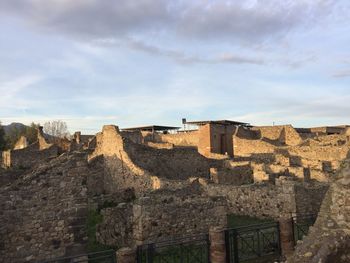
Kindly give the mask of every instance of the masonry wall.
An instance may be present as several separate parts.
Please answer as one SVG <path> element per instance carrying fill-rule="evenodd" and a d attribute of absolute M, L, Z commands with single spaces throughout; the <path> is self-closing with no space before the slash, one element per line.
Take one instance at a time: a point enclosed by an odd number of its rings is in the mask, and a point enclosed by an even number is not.
<path fill-rule="evenodd" d="M 15 182 L 8 186 L 2 186 L 0 193 L 0 261 L 5 263 L 36 262 L 62 256 L 74 255 L 86 252 L 85 247 L 87 237 L 85 228 L 87 211 L 86 177 L 88 173 L 86 166 L 85 156 L 76 155 L 70 156 L 65 155 L 52 161 L 47 165 L 42 165 L 33 172 L 19 177 Z"/>
<path fill-rule="evenodd" d="M 177 180 L 185 180 L 191 177 L 200 177 L 209 178 L 209 164 L 206 158 L 199 154 L 196 149 L 184 147 L 185 148 L 161 149 L 157 149 L 138 144 L 126 143 L 125 145 L 125 149 L 132 161 L 138 166 L 152 174 L 158 177 L 163 178 Z"/>
<path fill-rule="evenodd" d="M 325 195 L 329 188 L 329 184 L 316 184 L 310 185 L 306 183 L 307 184 L 300 185 L 296 185 L 295 187 L 296 209 L 297 214 L 304 215 L 313 215 L 318 214 L 319 211 L 323 200 Z"/>
<path fill-rule="evenodd" d="M 228 204 L 228 214 L 244 215 L 262 218 L 270 218 L 277 219 L 282 215 L 290 215 L 291 212 L 295 212 L 295 204 L 293 187 L 285 187 L 284 192 L 283 192 L 276 186 L 266 184 L 268 185 L 254 185 L 240 186 L 208 185 L 207 190 L 209 196 L 223 196 L 227 198 Z"/>
<path fill-rule="evenodd" d="M 155 134 L 155 142 L 159 142 L 168 143 L 172 144 L 176 146 L 191 147 L 197 147 L 199 143 L 199 135 L 198 131 L 191 131 L 187 132 L 183 132 L 174 134 L 163 134 L 159 133 Z"/>
<path fill-rule="evenodd" d="M 307 236 L 303 238 L 303 242 L 298 243 L 294 254 L 289 257 L 287 262 L 292 263 L 322 262 L 329 263 L 335 262 L 340 263 L 347 263 L 350 259 L 350 236 L 349 232 L 350 226 L 350 171 L 350 163 L 348 158 L 343 164 L 337 175 L 331 185 L 322 203 L 318 217 L 315 224 L 310 228 Z"/>
<path fill-rule="evenodd" d="M 54 145 L 51 146 L 42 150 L 39 150 L 37 144 L 35 143 L 23 149 L 13 150 L 10 151 L 11 167 L 30 167 L 41 162 L 43 162 L 47 161 L 51 158 L 59 156 L 58 155 L 58 147 Z"/>
<path fill-rule="evenodd" d="M 190 182 L 179 181 L 180 179 L 185 180 L 191 177 L 209 177 L 209 165 L 205 158 L 199 154 L 195 149 L 187 148 L 179 148 L 171 150 L 163 149 L 156 149 L 139 144 L 134 143 L 126 138 L 123 138 L 119 132 L 118 127 L 111 125 L 103 126 L 103 132 L 96 134 L 96 147 L 92 154 L 89 155 L 90 162 L 93 163 L 95 158 L 102 157 L 98 162 L 103 162 L 102 166 L 104 170 L 102 179 L 99 181 L 103 182 L 105 191 L 112 192 L 127 188 L 134 188 L 137 195 L 141 193 L 164 187 L 169 188 L 178 188 Z"/>
<path fill-rule="evenodd" d="M 236 185 L 250 184 L 254 182 L 253 171 L 250 165 L 248 165 L 250 164 L 232 167 L 228 168 L 229 167 L 217 168 L 211 168 L 210 170 L 210 174 L 211 180 L 215 183 L 219 184 Z"/>
<path fill-rule="evenodd" d="M 207 233 L 210 226 L 227 226 L 226 200 L 219 197 L 214 197 L 210 198 L 196 194 L 192 191 L 187 193 L 180 189 L 178 192 L 170 192 L 154 193 L 147 197 L 138 200 L 134 207 L 134 218 L 135 222 L 134 231 L 134 239 L 137 244 L 160 241 L 161 240 L 177 237 L 193 235 L 201 233 Z"/>
<path fill-rule="evenodd" d="M 237 186 L 233 186 L 209 184 L 205 188 L 208 195 L 211 196 L 224 196 L 228 202 L 228 213 L 232 214 L 252 216 L 260 218 L 272 218 L 277 220 L 280 216 L 290 217 L 292 214 L 303 213 L 307 211 L 317 211 L 326 191 L 322 187 L 322 192 L 314 196 L 310 196 L 310 189 L 315 192 L 321 187 L 317 184 L 314 186 L 309 184 L 307 189 L 301 190 L 306 187 L 303 183 L 299 183 L 282 177 L 276 180 L 276 185 L 268 184 L 257 184 Z M 296 190 L 296 185 L 299 187 Z"/>
<path fill-rule="evenodd" d="M 253 127 L 252 130 L 256 130 L 261 132 L 261 138 L 265 138 L 272 141 L 277 141 L 284 144 L 289 145 L 296 145 L 301 144 L 302 140 L 300 136 L 296 130 L 290 125 L 284 125 L 280 126 L 271 126 Z"/>

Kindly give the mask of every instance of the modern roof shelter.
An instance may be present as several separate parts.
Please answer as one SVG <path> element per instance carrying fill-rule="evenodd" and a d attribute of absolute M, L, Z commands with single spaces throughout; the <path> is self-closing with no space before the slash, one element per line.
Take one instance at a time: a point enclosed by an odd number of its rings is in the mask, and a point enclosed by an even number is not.
<path fill-rule="evenodd" d="M 242 126 L 251 126 L 249 125 L 251 124 L 242 122 L 227 120 L 208 120 L 206 121 L 186 121 L 186 124 L 202 126 L 202 125 L 211 124 L 223 125 L 227 126 L 231 125 Z"/>
<path fill-rule="evenodd" d="M 166 126 L 155 125 L 151 125 L 149 126 L 143 126 L 139 127 L 125 128 L 121 130 L 126 131 L 153 131 L 151 132 L 157 131 L 161 131 L 176 130 L 180 129 L 180 127 Z"/>

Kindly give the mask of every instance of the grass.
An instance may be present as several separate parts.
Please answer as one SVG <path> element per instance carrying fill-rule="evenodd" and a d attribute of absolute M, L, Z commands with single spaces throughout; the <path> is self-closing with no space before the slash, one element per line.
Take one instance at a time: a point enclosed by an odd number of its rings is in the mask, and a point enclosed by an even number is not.
<path fill-rule="evenodd" d="M 111 249 L 115 249 L 115 247 L 108 246 L 103 244 L 100 244 L 96 239 L 96 226 L 103 221 L 103 217 L 98 211 L 94 210 L 89 210 L 88 214 L 87 225 L 88 242 L 87 247 L 89 253 L 103 251 Z"/>

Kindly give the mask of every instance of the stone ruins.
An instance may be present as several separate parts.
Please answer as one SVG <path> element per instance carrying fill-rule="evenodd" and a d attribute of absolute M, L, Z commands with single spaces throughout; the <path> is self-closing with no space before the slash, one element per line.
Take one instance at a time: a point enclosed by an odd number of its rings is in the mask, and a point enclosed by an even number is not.
<path fill-rule="evenodd" d="M 170 131 L 175 127 L 155 126 L 121 129 L 113 125 L 105 125 L 97 135 L 86 135 L 76 132 L 72 140 L 49 137 L 39 129 L 37 142 L 29 145 L 25 137 L 20 138 L 13 150 L 0 152 L 0 222 L 0 262 L 37 262 L 54 258 L 88 253 L 91 236 L 87 226 L 92 213 L 100 219 L 94 227 L 94 242 L 115 249 L 125 247 L 133 248 L 138 245 L 194 234 L 205 233 L 212 227 L 227 228 L 227 215 L 232 214 L 279 220 L 293 216 L 309 214 L 319 214 L 317 220 L 307 236 L 296 246 L 295 251 L 288 256 L 288 262 L 350 262 L 350 163 L 349 159 L 350 141 L 350 126 L 307 128 L 294 128 L 290 125 L 258 127 L 239 122 L 221 120 L 213 121 L 187 122 L 199 129 Z"/>

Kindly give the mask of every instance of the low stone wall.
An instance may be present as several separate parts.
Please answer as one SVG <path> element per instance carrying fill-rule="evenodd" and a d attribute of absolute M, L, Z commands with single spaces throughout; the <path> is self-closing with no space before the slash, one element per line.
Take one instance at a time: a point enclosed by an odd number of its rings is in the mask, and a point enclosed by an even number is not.
<path fill-rule="evenodd" d="M 162 143 L 168 143 L 172 144 L 176 146 L 191 147 L 197 147 L 199 142 L 199 138 L 198 131 L 191 131 L 187 132 L 184 132 L 172 134 L 166 134 L 156 133 L 153 135 L 149 132 L 142 132 L 143 137 L 145 142 L 149 142 L 149 141 L 153 142 Z"/>
<path fill-rule="evenodd" d="M 10 151 L 11 165 L 11 167 L 31 167 L 36 164 L 42 162 L 47 161 L 51 158 L 57 157 L 58 155 L 58 147 L 54 145 L 51 146 L 42 150 L 39 150 L 37 146 L 35 144 L 27 147 L 27 148 L 15 150 Z"/>
<path fill-rule="evenodd" d="M 225 199 L 221 197 L 212 197 L 210 198 L 196 194 L 192 191 L 187 193 L 180 189 L 178 192 L 163 192 L 155 193 L 147 197 L 138 199 L 134 207 L 134 237 L 136 244 L 141 244 L 151 242 L 155 242 L 171 238 L 198 234 L 208 232 L 209 227 L 214 226 L 227 226 L 227 204 Z"/>
<path fill-rule="evenodd" d="M 271 126 L 253 127 L 252 130 L 256 130 L 261 132 L 261 138 L 265 138 L 272 141 L 277 141 L 284 144 L 293 146 L 299 144 L 303 141 L 302 140 L 300 136 L 296 130 L 290 125 L 283 125 L 279 126 Z"/>
<path fill-rule="evenodd" d="M 169 143 L 161 143 L 147 142 L 146 145 L 153 148 L 160 149 L 173 149 L 174 147 L 174 145 Z"/>
<path fill-rule="evenodd" d="M 276 146 L 268 142 L 261 140 L 262 139 L 257 140 L 247 139 L 241 138 L 237 136 L 233 136 L 234 154 L 235 157 L 238 157 L 243 156 L 248 157 L 252 155 L 253 154 L 270 153 L 274 153 L 276 148 L 278 148 Z"/>
<path fill-rule="evenodd" d="M 22 175 L 8 186 L 2 186 L 0 193 L 0 261 L 5 263 L 36 262 L 53 258 L 84 253 L 87 236 L 85 226 L 88 205 L 86 186 L 86 177 L 88 173 L 85 156 L 78 155 L 70 156 L 64 155 L 47 164 L 39 166 L 34 172 Z"/>
<path fill-rule="evenodd" d="M 260 218 L 272 218 L 277 219 L 282 215 L 289 215 L 293 212 L 295 212 L 295 206 L 293 192 L 293 187 L 285 187 L 284 192 L 280 192 L 277 186 L 265 184 L 263 185 L 232 186 L 214 185 L 208 185 L 206 189 L 209 196 L 224 196 L 228 202 L 228 214 L 245 215 Z"/>
<path fill-rule="evenodd" d="M 314 212 L 318 211 L 321 202 L 322 202 L 327 186 L 318 184 L 307 184 L 290 180 L 283 177 L 276 179 L 276 185 L 268 184 L 257 184 L 237 186 L 230 186 L 211 184 L 209 184 L 204 188 L 209 196 L 222 196 L 228 199 L 228 213 L 242 215 L 254 216 L 260 218 L 273 218 L 277 220 L 280 216 L 289 217 L 293 214 Z M 319 191 L 316 195 L 311 195 L 311 193 L 315 193 Z"/>
<path fill-rule="evenodd" d="M 211 179 L 214 183 L 219 184 L 237 185 L 250 184 L 254 182 L 253 174 L 253 170 L 249 164 L 245 165 L 228 168 L 226 167 L 220 169 L 216 168 L 211 168 L 210 171 L 210 175 Z"/>
<path fill-rule="evenodd" d="M 163 178 L 177 180 L 185 180 L 191 177 L 200 177 L 209 178 L 209 163 L 207 159 L 198 153 L 197 149 L 189 148 L 159 149 L 156 149 L 135 143 L 129 142 L 124 144 L 125 149 L 133 163 L 134 163 L 139 167 L 160 178 Z"/>

